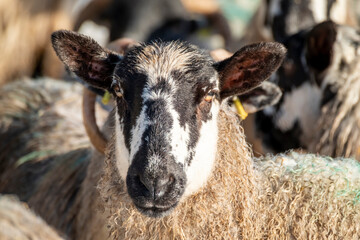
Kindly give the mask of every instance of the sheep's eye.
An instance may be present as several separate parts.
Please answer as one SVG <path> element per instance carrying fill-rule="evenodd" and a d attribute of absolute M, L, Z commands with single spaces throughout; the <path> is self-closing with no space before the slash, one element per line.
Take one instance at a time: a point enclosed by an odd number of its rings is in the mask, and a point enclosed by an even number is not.
<path fill-rule="evenodd" d="M 114 85 L 113 88 L 114 92 L 116 95 L 116 96 L 120 98 L 123 97 L 123 93 L 121 89 L 118 85 Z"/>
<path fill-rule="evenodd" d="M 211 102 L 212 102 L 216 95 L 216 92 L 214 91 L 209 91 L 205 97 L 204 98 L 205 101 L 210 103 Z"/>

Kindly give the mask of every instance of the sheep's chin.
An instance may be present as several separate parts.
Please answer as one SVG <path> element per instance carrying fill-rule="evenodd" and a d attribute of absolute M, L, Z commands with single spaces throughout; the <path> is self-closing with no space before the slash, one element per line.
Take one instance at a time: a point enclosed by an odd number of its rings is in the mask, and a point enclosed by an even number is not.
<path fill-rule="evenodd" d="M 169 207 L 160 207 L 162 208 L 156 207 L 150 207 L 148 208 L 139 206 L 135 204 L 134 204 L 141 214 L 142 214 L 148 217 L 155 218 L 161 218 L 166 216 L 170 214 L 175 208 L 178 204 L 178 202 L 175 203 L 175 204 Z"/>

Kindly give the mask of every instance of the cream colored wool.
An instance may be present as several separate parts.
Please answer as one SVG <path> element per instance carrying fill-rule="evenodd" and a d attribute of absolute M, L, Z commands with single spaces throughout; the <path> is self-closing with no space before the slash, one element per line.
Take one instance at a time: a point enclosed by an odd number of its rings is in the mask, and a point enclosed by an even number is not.
<path fill-rule="evenodd" d="M 40 240 L 59 240 L 63 239 L 39 217 L 29 210 L 26 204 L 19 202 L 15 197 L 11 196 L 4 195 L 0 195 L 0 239 L 5 240 L 25 240 L 29 239 Z"/>
<path fill-rule="evenodd" d="M 219 118 L 219 136 L 217 162 L 213 173 L 206 186 L 197 193 L 181 202 L 170 215 L 160 219 L 149 218 L 141 214 L 135 209 L 117 172 L 114 163 L 111 150 L 114 146 L 110 147 L 106 161 L 105 173 L 98 186 L 105 203 L 105 207 L 110 211 L 109 219 L 111 239 L 265 239 L 290 239 L 294 238 L 303 239 L 313 239 L 356 238 L 360 233 L 360 204 L 357 196 L 360 190 L 360 165 L 353 160 L 347 159 L 336 160 L 319 156 L 293 153 L 260 159 L 251 160 L 251 154 L 243 136 L 243 131 L 236 116 L 226 111 L 221 111 Z"/>

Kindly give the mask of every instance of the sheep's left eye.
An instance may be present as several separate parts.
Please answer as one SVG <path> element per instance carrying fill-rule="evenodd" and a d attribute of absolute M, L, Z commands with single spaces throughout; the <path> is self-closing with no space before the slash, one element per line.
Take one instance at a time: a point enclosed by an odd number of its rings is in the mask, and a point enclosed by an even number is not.
<path fill-rule="evenodd" d="M 214 91 L 209 91 L 211 92 L 208 92 L 206 96 L 204 98 L 205 101 L 210 103 L 215 98 L 216 94 Z"/>

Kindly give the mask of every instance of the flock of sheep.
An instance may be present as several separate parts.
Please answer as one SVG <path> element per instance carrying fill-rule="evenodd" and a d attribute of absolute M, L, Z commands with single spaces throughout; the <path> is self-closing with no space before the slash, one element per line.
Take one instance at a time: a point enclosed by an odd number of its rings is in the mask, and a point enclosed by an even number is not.
<path fill-rule="evenodd" d="M 17 50 L 6 49 L 0 68 L 4 70 L 0 76 L 0 221 L 0 239 L 358 239 L 360 235 L 360 93 L 360 34 L 354 0 L 310 1 L 273 0 L 263 1 L 249 26 L 250 33 L 242 39 L 243 47 L 232 50 L 233 41 L 226 44 L 235 54 L 224 50 L 207 51 L 187 43 L 154 41 L 143 43 L 123 38 L 104 47 L 88 36 L 59 28 L 78 29 L 82 18 L 100 22 L 105 18 L 110 19 L 111 40 L 125 34 L 146 42 L 145 29 L 139 36 L 134 29 L 161 22 L 169 17 L 169 13 L 152 18 L 145 24 L 143 18 L 133 19 L 151 4 L 166 4 L 177 17 L 184 17 L 179 1 L 135 1 L 139 9 L 134 10 L 128 0 L 121 7 L 131 9 L 126 19 L 126 27 L 116 28 L 119 17 L 109 9 L 118 7 L 116 1 L 94 0 L 80 11 L 81 1 L 56 1 L 37 10 L 38 2 L 17 0 L 12 7 L 13 15 L 26 13 L 23 20 L 29 32 L 42 32 L 39 42 L 29 41 L 32 50 L 23 55 L 34 64 L 26 67 L 19 56 L 27 44 L 25 40 Z M 72 73 L 66 78 L 78 78 L 87 87 L 83 94 L 80 83 L 49 78 L 14 80 L 23 75 L 46 75 L 57 78 L 64 75 L 62 64 Z M 11 18 L 4 18 L 2 42 L 10 44 L 13 35 L 27 34 L 14 27 Z M 244 120 L 233 110 L 233 97 L 238 97 L 250 117 Z M 96 103 L 96 93 L 111 95 L 111 111 Z M 48 25 L 42 29 L 34 24 L 47 16 L 40 12 L 50 13 Z M 219 12 L 205 15 L 219 26 Z M 182 32 L 187 40 L 194 39 L 191 32 Z M 0 3 L 0 10 L 11 14 Z M 254 158 L 254 152 L 262 154 Z"/>

